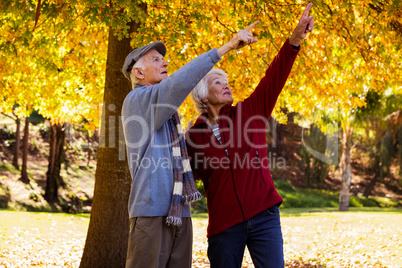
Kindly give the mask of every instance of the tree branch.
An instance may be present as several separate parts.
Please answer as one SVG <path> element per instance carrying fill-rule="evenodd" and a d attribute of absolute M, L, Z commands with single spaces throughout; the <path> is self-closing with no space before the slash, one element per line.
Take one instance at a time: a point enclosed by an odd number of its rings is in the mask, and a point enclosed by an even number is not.
<path fill-rule="evenodd" d="M 277 26 L 277 22 L 271 17 L 265 9 L 266 9 L 266 6 L 264 6 L 263 11 L 268 17 L 275 25 L 276 26 Z"/>
<path fill-rule="evenodd" d="M 230 28 L 219 20 L 218 16 L 216 16 L 216 20 L 224 27 L 229 31 L 235 34 L 236 32 L 237 34 L 237 31 L 229 29 Z"/>
<path fill-rule="evenodd" d="M 1 113 L 2 115 L 7 117 L 15 121 L 19 120 L 18 119 L 18 116 L 17 119 L 9 115 L 2 112 Z"/>

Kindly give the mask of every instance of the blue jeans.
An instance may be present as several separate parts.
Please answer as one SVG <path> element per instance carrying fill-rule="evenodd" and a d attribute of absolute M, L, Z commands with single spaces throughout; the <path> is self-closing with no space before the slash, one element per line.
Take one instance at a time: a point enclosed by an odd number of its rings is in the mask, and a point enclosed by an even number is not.
<path fill-rule="evenodd" d="M 284 267 L 283 242 L 280 221 L 279 209 L 276 205 L 256 215 L 250 219 L 234 226 L 218 234 L 208 238 L 208 257 L 212 268 L 221 268 L 226 267 L 230 268 L 241 267 L 244 252 L 246 244 L 255 267 L 259 268 L 263 267 L 270 268 Z"/>

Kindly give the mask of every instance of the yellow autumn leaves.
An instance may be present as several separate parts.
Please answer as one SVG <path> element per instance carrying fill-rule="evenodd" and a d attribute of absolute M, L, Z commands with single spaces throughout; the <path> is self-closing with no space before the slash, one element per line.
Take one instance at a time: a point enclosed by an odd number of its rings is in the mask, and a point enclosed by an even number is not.
<path fill-rule="evenodd" d="M 70 112 L 77 110 L 91 110 L 102 102 L 107 50 L 107 27 L 112 24 L 115 29 L 125 29 L 125 21 L 134 17 L 140 24 L 139 30 L 132 35 L 132 46 L 137 47 L 155 40 L 162 40 L 168 48 L 167 56 L 170 74 L 198 55 L 226 42 L 240 29 L 257 19 L 262 21 L 254 31 L 259 42 L 227 56 L 216 65 L 227 72 L 236 102 L 246 98 L 253 90 L 283 43 L 291 34 L 306 4 L 302 1 L 278 0 L 268 2 L 257 0 L 243 2 L 223 1 L 147 1 L 147 12 L 143 12 L 133 3 L 112 0 L 109 10 L 104 2 L 79 1 L 69 2 L 53 0 L 48 2 L 48 6 L 43 6 L 40 20 L 34 32 L 30 32 L 33 28 L 35 6 L 24 6 L 22 1 L 16 1 L 2 13 L 0 66 L 1 76 L 0 108 L 4 112 L 10 112 L 10 107 L 15 103 L 38 110 L 46 116 L 60 122 L 76 121 Z M 382 5 L 361 0 L 345 1 L 314 1 L 311 13 L 315 20 L 315 29 L 302 44 L 300 52 L 284 90 L 274 111 L 274 116 L 282 118 L 281 108 L 307 115 L 311 114 L 317 109 L 329 108 L 348 111 L 365 104 L 364 96 L 368 89 L 384 92 L 390 88 L 400 92 L 401 62 L 401 3 L 395 0 Z M 191 121 L 195 114 L 189 98 L 181 108 L 185 123 Z M 99 113 L 83 113 L 95 128 L 99 123 Z"/>

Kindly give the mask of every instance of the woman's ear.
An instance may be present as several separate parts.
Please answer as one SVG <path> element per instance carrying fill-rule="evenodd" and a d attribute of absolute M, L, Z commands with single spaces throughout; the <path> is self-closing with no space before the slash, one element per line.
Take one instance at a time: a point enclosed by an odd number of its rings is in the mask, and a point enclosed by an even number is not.
<path fill-rule="evenodd" d="M 202 101 L 205 105 L 208 101 L 208 99 L 207 98 L 203 98 Z"/>
<path fill-rule="evenodd" d="M 141 68 L 133 68 L 132 71 L 135 76 L 140 80 L 144 79 L 144 75 Z"/>

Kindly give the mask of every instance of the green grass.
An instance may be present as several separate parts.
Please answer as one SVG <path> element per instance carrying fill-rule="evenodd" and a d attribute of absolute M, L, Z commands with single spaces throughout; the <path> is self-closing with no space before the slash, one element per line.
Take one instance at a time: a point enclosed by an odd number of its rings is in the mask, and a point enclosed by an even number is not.
<path fill-rule="evenodd" d="M 292 217 L 309 216 L 313 216 L 325 213 L 333 213 L 337 212 L 345 214 L 351 213 L 352 214 L 361 213 L 368 214 L 373 213 L 381 215 L 392 214 L 402 214 L 402 208 L 392 208 L 370 207 L 353 207 L 349 208 L 349 211 L 340 212 L 337 207 L 328 207 L 306 208 L 285 208 L 281 206 L 280 209 L 281 217 Z M 193 210 L 192 214 L 192 218 L 197 219 L 208 219 L 208 213 L 199 213 Z"/>
<path fill-rule="evenodd" d="M 298 207 L 300 211 L 337 211 L 339 206 L 338 204 L 339 200 L 339 192 L 315 189 L 297 189 L 286 180 L 274 179 L 274 183 L 277 190 L 283 199 L 284 201 L 280 208 L 284 211 L 298 211 Z M 367 211 L 387 211 L 386 209 L 390 209 L 389 211 L 400 212 L 402 207 L 402 200 L 394 200 L 384 197 L 372 197 L 368 198 L 361 196 L 350 196 L 350 202 L 349 207 L 350 211 L 362 212 Z M 197 180 L 197 188 L 203 195 L 202 200 L 192 203 L 192 209 L 193 215 L 207 215 L 207 205 L 201 182 Z"/>
<path fill-rule="evenodd" d="M 16 169 L 12 164 L 8 163 L 0 163 L 0 171 L 8 171 L 14 174 L 15 175 L 19 175 L 21 173 L 20 170 Z"/>
<path fill-rule="evenodd" d="M 339 213 L 347 215 L 348 214 L 376 214 L 380 215 L 395 214 L 402 214 L 402 209 L 398 208 L 391 208 L 369 207 L 353 207 L 349 208 L 349 211 L 345 211 L 341 212 L 337 208 L 333 207 L 325 208 L 321 207 L 313 208 L 286 208 L 280 207 L 281 217 L 293 217 L 308 216 L 312 216 L 327 213 Z"/>
<path fill-rule="evenodd" d="M 285 208 L 338 208 L 339 192 L 314 189 L 296 189 L 286 180 L 275 179 L 274 182 L 276 188 L 278 192 L 284 200 L 282 207 Z M 366 207 L 396 208 L 402 206 L 402 201 L 394 200 L 384 197 L 372 197 L 368 198 L 361 196 L 350 196 L 350 208 L 357 207 L 361 208 Z"/>

